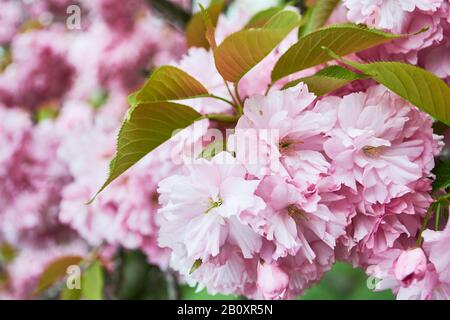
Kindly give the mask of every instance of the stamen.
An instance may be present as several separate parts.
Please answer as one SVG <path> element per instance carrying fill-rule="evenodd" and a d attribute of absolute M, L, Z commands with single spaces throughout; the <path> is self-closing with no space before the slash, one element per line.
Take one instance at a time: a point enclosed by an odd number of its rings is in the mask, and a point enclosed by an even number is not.
<path fill-rule="evenodd" d="M 376 147 L 370 146 L 364 146 L 362 149 L 364 153 L 367 157 L 373 158 L 377 158 L 384 153 L 385 149 L 385 147 L 383 146 Z"/>
<path fill-rule="evenodd" d="M 210 204 L 208 208 L 205 212 L 205 214 L 207 214 L 214 209 L 221 206 L 223 204 L 223 200 L 220 198 L 219 197 L 217 201 L 214 201 L 211 197 L 210 200 Z"/>
<path fill-rule="evenodd" d="M 289 215 L 293 218 L 295 218 L 299 216 L 305 219 L 306 220 L 308 220 L 304 211 L 299 208 L 296 204 L 291 204 L 286 208 Z"/>
<path fill-rule="evenodd" d="M 297 145 L 303 144 L 303 142 L 301 141 L 293 141 L 288 139 L 284 139 L 279 142 L 279 147 L 280 153 L 284 154 L 288 154 L 294 151 L 295 151 Z"/>

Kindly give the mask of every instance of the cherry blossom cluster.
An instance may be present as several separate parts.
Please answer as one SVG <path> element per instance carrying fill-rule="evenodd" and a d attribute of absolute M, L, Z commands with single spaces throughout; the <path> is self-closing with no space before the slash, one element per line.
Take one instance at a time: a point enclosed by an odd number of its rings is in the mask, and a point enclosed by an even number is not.
<path fill-rule="evenodd" d="M 239 93 L 245 98 L 244 113 L 226 144 L 228 149 L 212 158 L 186 165 L 184 173 L 171 176 L 159 183 L 161 228 L 158 245 L 171 249 L 171 266 L 186 278 L 187 282 L 201 290 L 206 287 L 208 292 L 242 295 L 253 298 L 279 299 L 294 298 L 320 279 L 335 261 L 346 261 L 363 268 L 380 282 L 375 289 L 392 289 L 399 299 L 448 299 L 450 278 L 444 270 L 448 263 L 445 252 L 445 231 L 425 231 L 423 249 L 416 244 L 428 210 L 434 201 L 431 196 L 432 170 L 443 147 L 442 137 L 433 133 L 433 119 L 383 87 L 367 81 L 357 86 L 348 86 L 337 95 L 318 98 L 303 84 L 291 89 L 264 94 L 270 79 L 270 72 L 276 60 L 296 40 L 289 38 L 240 82 Z M 449 10 L 447 1 L 419 2 L 415 5 L 399 1 L 393 11 L 380 0 L 368 6 L 366 2 L 345 1 L 330 20 L 334 21 L 363 23 L 397 33 L 415 33 L 428 23 L 432 23 L 427 30 L 418 35 L 369 50 L 356 56 L 362 61 L 385 59 L 406 61 L 429 69 L 445 80 L 448 75 L 439 50 L 448 41 Z M 197 78 L 212 92 L 224 98 L 232 98 L 215 67 L 212 51 L 194 48 L 176 65 Z M 189 104 L 201 112 L 227 112 L 228 105 L 209 99 L 195 99 Z M 218 44 L 228 33 L 227 16 L 219 18 L 216 36 Z M 428 52 L 438 55 L 432 66 L 424 62 Z M 231 23 L 234 27 L 244 18 Z M 311 74 L 315 70 L 308 70 L 302 74 Z"/>
<path fill-rule="evenodd" d="M 381 87 L 371 87 L 365 92 L 355 93 L 342 97 L 327 97 L 319 100 L 302 84 L 294 88 L 251 97 L 245 101 L 244 112 L 227 144 L 230 150 L 217 155 L 212 159 L 186 166 L 185 174 L 172 176 L 159 183 L 161 208 L 158 213 L 162 217 L 159 244 L 172 250 L 171 262 L 173 267 L 186 276 L 189 281 L 196 282 L 214 292 L 241 294 L 256 298 L 293 298 L 320 278 L 338 258 L 364 267 L 373 256 L 398 247 L 408 247 L 408 242 L 418 234 L 422 220 L 432 200 L 429 194 L 432 180 L 431 170 L 442 146 L 441 138 L 433 134 L 431 118 Z M 278 131 L 278 135 L 269 136 L 262 134 L 250 143 L 241 143 L 254 132 L 258 135 L 266 130 Z M 251 163 L 251 153 L 263 157 Z"/>

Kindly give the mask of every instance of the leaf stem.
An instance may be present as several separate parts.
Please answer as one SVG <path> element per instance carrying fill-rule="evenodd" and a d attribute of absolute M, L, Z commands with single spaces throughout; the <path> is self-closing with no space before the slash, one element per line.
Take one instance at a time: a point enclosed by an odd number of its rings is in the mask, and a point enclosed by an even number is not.
<path fill-rule="evenodd" d="M 233 102 L 219 96 L 213 95 L 215 94 L 212 94 L 208 95 L 208 97 L 223 101 L 224 102 L 230 105 L 234 108 L 235 106 Z"/>
<path fill-rule="evenodd" d="M 235 96 L 233 94 L 229 86 L 228 82 L 224 79 L 223 79 L 229 94 L 232 98 L 234 103 L 233 106 L 236 111 L 238 115 L 242 115 L 242 107 L 240 106 L 239 102 Z"/>
<path fill-rule="evenodd" d="M 239 116 L 232 115 L 226 114 L 209 114 L 205 116 L 206 119 L 213 120 L 221 122 L 230 123 L 234 123 L 238 121 L 239 117 Z"/>
<path fill-rule="evenodd" d="M 243 102 L 239 94 L 239 89 L 238 91 L 239 86 L 239 82 L 237 82 L 234 86 L 235 95 L 238 101 L 238 111 L 239 115 L 242 115 L 243 112 L 242 108 L 243 104 Z"/>
<path fill-rule="evenodd" d="M 435 230 L 438 231 L 440 223 L 441 208 L 441 204 L 442 203 L 438 202 L 436 210 L 435 221 Z"/>
<path fill-rule="evenodd" d="M 421 228 L 420 233 L 416 242 L 416 244 L 419 248 L 421 246 L 422 242 L 422 235 L 426 228 L 432 215 L 433 214 L 436 203 L 433 203 L 428 210 L 424 220 Z"/>

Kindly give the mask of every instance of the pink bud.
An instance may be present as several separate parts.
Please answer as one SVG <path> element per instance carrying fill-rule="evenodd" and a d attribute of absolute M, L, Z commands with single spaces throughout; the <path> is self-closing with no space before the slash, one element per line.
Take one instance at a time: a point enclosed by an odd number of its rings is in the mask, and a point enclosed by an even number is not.
<path fill-rule="evenodd" d="M 394 268 L 394 272 L 395 276 L 398 280 L 402 282 L 405 287 L 409 287 L 413 283 L 421 280 L 424 278 L 427 267 L 427 258 L 425 254 L 421 248 L 418 248 L 410 250 L 404 251 L 399 257 L 395 263 Z"/>
<path fill-rule="evenodd" d="M 258 264 L 257 285 L 259 290 L 265 299 L 270 300 L 276 300 L 285 298 L 286 292 L 289 282 L 289 278 L 287 274 L 280 267 L 275 264 L 263 263 Z"/>

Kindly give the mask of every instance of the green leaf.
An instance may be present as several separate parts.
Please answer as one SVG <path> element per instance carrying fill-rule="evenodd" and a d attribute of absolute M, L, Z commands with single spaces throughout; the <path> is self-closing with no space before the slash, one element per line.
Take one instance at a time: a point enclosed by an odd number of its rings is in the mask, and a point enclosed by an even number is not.
<path fill-rule="evenodd" d="M 181 69 L 171 66 L 162 66 L 154 71 L 141 90 L 135 93 L 130 95 L 129 100 L 130 104 L 134 107 L 137 103 L 146 102 L 151 102 L 173 100 L 178 100 L 208 96 L 208 90 L 199 82 Z"/>
<path fill-rule="evenodd" d="M 202 115 L 190 107 L 183 105 L 165 101 L 160 102 L 144 103 L 136 106 L 130 109 L 126 118 L 123 123 L 119 133 L 116 154 L 114 158 L 110 163 L 110 170 L 108 178 L 97 194 L 103 190 L 113 181 L 150 152 L 171 138 L 176 131 L 188 127 L 196 121 L 201 119 Z"/>
<path fill-rule="evenodd" d="M 199 154 L 198 158 L 203 158 L 209 160 L 210 160 L 216 155 L 225 150 L 226 150 L 225 142 L 223 139 L 219 139 L 212 142 Z"/>
<path fill-rule="evenodd" d="M 6 263 L 12 262 L 14 260 L 18 253 L 16 249 L 11 245 L 7 243 L 0 243 L 0 265 Z"/>
<path fill-rule="evenodd" d="M 197 259 L 193 264 L 189 272 L 190 275 L 196 271 L 202 264 L 202 260 L 201 259 Z"/>
<path fill-rule="evenodd" d="M 36 290 L 33 295 L 38 295 L 42 293 L 66 275 L 67 268 L 72 265 L 77 265 L 84 259 L 79 256 L 64 256 L 54 261 L 47 266 L 41 276 Z"/>
<path fill-rule="evenodd" d="M 82 295 L 81 289 L 69 289 L 68 287 L 64 287 L 60 295 L 60 299 L 63 300 L 80 300 Z"/>
<path fill-rule="evenodd" d="M 217 45 L 215 37 L 215 25 L 212 21 L 209 15 L 207 10 L 200 4 L 201 13 L 204 23 L 206 31 L 205 33 L 205 37 L 209 45 L 212 50 L 216 50 Z"/>
<path fill-rule="evenodd" d="M 450 161 L 447 161 L 437 164 L 433 171 L 433 173 L 436 175 L 436 179 L 433 184 L 433 190 L 436 191 L 442 189 L 446 189 L 450 187 Z"/>
<path fill-rule="evenodd" d="M 103 300 L 103 290 L 104 284 L 103 273 L 103 269 L 101 265 L 98 261 L 94 261 L 84 273 L 81 279 L 81 292 L 83 297 L 90 300 Z"/>
<path fill-rule="evenodd" d="M 193 47 L 201 47 L 207 50 L 211 47 L 210 46 L 206 36 L 207 31 L 202 13 L 201 11 L 193 16 L 187 26 L 186 33 L 186 39 L 188 48 Z M 206 9 L 211 22 L 214 27 L 216 26 L 221 12 L 222 12 L 224 5 L 224 1 L 222 0 L 220 1 L 215 1 L 211 6 Z"/>
<path fill-rule="evenodd" d="M 263 27 L 256 29 L 245 29 L 232 34 L 223 41 L 214 52 L 216 67 L 225 80 L 236 83 L 249 71 L 268 55 L 293 29 L 299 25 L 299 16 L 296 12 L 290 11 L 282 11 L 271 18 Z"/>
<path fill-rule="evenodd" d="M 368 76 L 360 74 L 357 74 L 345 68 L 340 66 L 334 65 L 335 66 L 330 66 L 323 69 L 311 76 L 301 78 L 297 80 L 292 81 L 286 84 L 283 88 L 284 89 L 290 88 L 295 86 L 301 82 L 305 83 L 308 87 L 309 91 L 312 92 L 318 96 L 324 95 L 334 91 L 350 83 L 355 80 L 364 79 Z"/>
<path fill-rule="evenodd" d="M 450 125 L 450 87 L 442 80 L 433 74 L 421 68 L 407 64 L 396 62 L 378 62 L 367 64 L 357 64 L 353 62 L 350 64 L 363 72 L 398 95 L 445 124 Z"/>
<path fill-rule="evenodd" d="M 277 62 L 272 72 L 272 81 L 274 82 L 284 77 L 294 73 L 326 62 L 333 59 L 322 49 L 323 46 L 327 47 L 340 56 L 343 56 L 369 48 L 403 36 L 388 33 L 358 25 L 352 24 L 339 24 L 322 28 L 311 33 L 302 38 L 285 53 Z"/>
<path fill-rule="evenodd" d="M 261 28 L 274 16 L 283 10 L 284 6 L 279 6 L 275 7 L 272 7 L 265 10 L 259 12 L 254 15 L 245 26 L 244 29 L 257 28 Z"/>
<path fill-rule="evenodd" d="M 299 31 L 300 36 L 304 36 L 310 33 L 315 30 L 320 28 L 325 25 L 334 10 L 337 6 L 340 0 L 318 0 L 316 4 L 309 10 L 308 19 L 305 25 L 301 28 L 300 33 Z"/>
<path fill-rule="evenodd" d="M 35 119 L 37 123 L 39 123 L 48 120 L 56 119 L 58 115 L 58 107 L 57 107 L 53 105 L 48 105 L 50 106 L 46 106 L 39 108 L 35 114 Z"/>
<path fill-rule="evenodd" d="M 138 104 L 138 99 L 137 97 L 139 93 L 139 91 L 138 91 L 131 93 L 127 98 L 129 106 L 134 107 Z"/>

